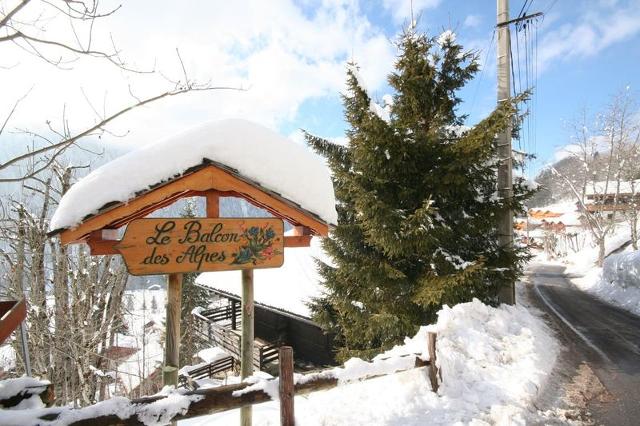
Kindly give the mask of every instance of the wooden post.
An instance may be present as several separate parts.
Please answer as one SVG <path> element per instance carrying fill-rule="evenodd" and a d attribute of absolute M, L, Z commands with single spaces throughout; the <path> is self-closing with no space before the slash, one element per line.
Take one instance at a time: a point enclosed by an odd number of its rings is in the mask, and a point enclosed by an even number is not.
<path fill-rule="evenodd" d="M 182 296 L 182 274 L 168 274 L 167 302 L 166 307 L 166 339 L 165 364 L 163 370 L 163 384 L 177 386 L 178 381 L 179 359 L 180 337 L 181 304 Z"/>
<path fill-rule="evenodd" d="M 294 364 L 292 347 L 288 346 L 283 346 L 279 348 L 279 388 L 280 410 L 281 426 L 294 426 L 295 422 L 294 411 L 294 389 L 293 370 Z"/>
<path fill-rule="evenodd" d="M 247 378 L 253 374 L 253 360 L 254 338 L 254 304 L 253 269 L 246 269 L 242 271 L 242 303 L 241 307 L 242 311 L 241 315 L 242 327 L 241 352 L 241 379 Z M 249 426 L 252 424 L 252 410 L 251 406 L 241 407 L 241 426 Z"/>
<path fill-rule="evenodd" d="M 206 212 L 208 218 L 215 218 L 219 217 L 219 194 L 215 191 L 206 191 Z"/>
<path fill-rule="evenodd" d="M 436 353 L 436 340 L 437 334 L 433 332 L 428 332 L 428 342 L 429 364 L 429 376 L 433 392 L 437 392 L 439 387 L 438 378 L 438 369 L 436 365 L 437 358 Z"/>

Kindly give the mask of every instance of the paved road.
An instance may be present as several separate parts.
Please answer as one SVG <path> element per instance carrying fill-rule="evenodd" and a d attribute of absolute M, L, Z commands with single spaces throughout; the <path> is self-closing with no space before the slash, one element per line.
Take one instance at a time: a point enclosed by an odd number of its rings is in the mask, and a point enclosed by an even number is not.
<path fill-rule="evenodd" d="M 585 361 L 612 396 L 612 401 L 606 402 L 594 401 L 590 407 L 596 422 L 600 424 L 620 426 L 629 425 L 640 426 L 640 318 L 625 311 L 607 304 L 577 289 L 563 273 L 564 267 L 552 265 L 532 265 L 527 272 L 534 286 L 533 291 L 540 302 L 540 306 L 559 319 L 559 324 L 575 343 L 572 350 L 576 352 L 570 355 Z"/>

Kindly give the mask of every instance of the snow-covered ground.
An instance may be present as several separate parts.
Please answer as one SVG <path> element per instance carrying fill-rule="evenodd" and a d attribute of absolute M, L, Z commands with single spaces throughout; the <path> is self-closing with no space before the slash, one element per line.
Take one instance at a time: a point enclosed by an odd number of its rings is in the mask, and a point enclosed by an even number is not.
<path fill-rule="evenodd" d="M 554 365 L 559 349 L 557 343 L 544 322 L 522 306 L 489 307 L 476 300 L 470 303 L 444 308 L 439 312 L 437 323 L 420 329 L 417 335 L 377 357 L 370 363 L 354 359 L 327 373 L 339 379 L 338 388 L 295 398 L 296 425 L 439 425 L 468 424 L 476 426 L 525 424 L 533 411 L 532 404 L 540 393 Z M 144 409 L 132 405 L 125 398 L 117 398 L 80 410 L 65 409 L 57 424 L 65 425 L 70 421 L 108 413 L 125 416 L 136 412 L 147 425 L 164 424 L 166 416 L 158 423 L 153 415 L 162 412 L 178 412 L 187 407 L 193 399 L 178 393 L 171 393 L 169 397 Z M 433 393 L 425 369 L 419 368 L 364 381 L 359 378 L 396 370 L 412 358 L 402 355 L 415 354 L 427 359 L 427 331 L 438 332 L 438 364 L 441 369 L 443 381 L 438 393 Z M 0 425 L 27 425 L 37 423 L 37 417 L 52 411 L 52 409 L 32 407 L 31 411 L 0 410 Z M 238 424 L 239 409 L 222 413 L 181 421 L 182 426 Z M 254 405 L 254 425 L 279 425 L 279 407 L 277 401 Z M 262 388 L 270 394 L 277 387 L 277 381 L 268 381 L 263 374 L 253 378 L 254 387 Z"/>
<path fill-rule="evenodd" d="M 295 398 L 296 425 L 441 425 L 464 424 L 480 425 L 495 424 L 501 425 L 524 424 L 535 399 L 552 369 L 558 352 L 558 344 L 543 321 L 529 312 L 526 308 L 505 306 L 492 308 L 475 301 L 440 310 L 437 323 L 423 328 L 412 338 L 407 338 L 404 344 L 378 356 L 377 359 L 395 357 L 407 353 L 418 353 L 427 358 L 427 331 L 436 331 L 438 335 L 438 362 L 442 370 L 443 382 L 437 394 L 432 392 L 428 377 L 424 369 L 411 370 L 365 381 L 347 382 L 337 388 Z M 235 424 L 239 422 L 238 409 L 214 415 L 181 421 L 181 425 L 190 426 Z M 253 406 L 254 425 L 279 425 L 279 407 L 276 401 Z M 347 367 L 358 368 L 358 361 L 347 362 Z"/>

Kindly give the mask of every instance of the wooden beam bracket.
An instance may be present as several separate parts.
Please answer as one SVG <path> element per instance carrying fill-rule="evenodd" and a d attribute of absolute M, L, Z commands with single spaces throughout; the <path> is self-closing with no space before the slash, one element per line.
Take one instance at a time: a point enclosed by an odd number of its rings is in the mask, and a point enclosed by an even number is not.
<path fill-rule="evenodd" d="M 114 248 L 120 241 L 117 239 L 118 235 L 118 229 L 101 229 L 103 230 L 92 231 L 86 241 L 90 248 L 90 255 L 113 255 L 120 253 Z"/>

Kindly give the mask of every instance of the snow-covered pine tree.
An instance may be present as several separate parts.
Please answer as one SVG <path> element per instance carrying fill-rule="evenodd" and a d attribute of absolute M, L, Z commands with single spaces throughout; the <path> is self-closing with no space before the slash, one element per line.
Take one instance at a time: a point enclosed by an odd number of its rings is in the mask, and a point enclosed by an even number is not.
<path fill-rule="evenodd" d="M 187 273 L 183 274 L 181 316 L 181 334 L 180 357 L 180 366 L 188 365 L 192 364 L 193 356 L 201 349 L 204 344 L 203 339 L 200 338 L 196 330 L 197 325 L 192 314 L 193 309 L 199 306 L 205 307 L 209 304 L 207 291 L 202 288 L 195 285 L 195 281 L 198 275 L 197 273 Z M 192 199 L 187 199 L 180 216 L 187 218 L 192 218 L 196 217 L 196 206 Z"/>
<path fill-rule="evenodd" d="M 355 64 L 348 67 L 348 92 L 342 97 L 346 116 L 348 144 L 342 146 L 307 133 L 307 142 L 327 160 L 332 171 L 338 211 L 338 225 L 323 245 L 335 263 L 318 265 L 327 288 L 327 295 L 312 302 L 314 318 L 336 335 L 339 359 L 371 355 L 398 343 L 405 336 L 415 334 L 419 325 L 429 323 L 442 305 L 464 302 L 476 297 L 487 303 L 496 303 L 497 290 L 520 273 L 526 254 L 520 247 L 511 252 L 498 246 L 495 214 L 506 205 L 496 197 L 495 135 L 516 118 L 516 100 L 501 105 L 487 118 L 472 128 L 463 128 L 465 117 L 457 112 L 461 100 L 456 94 L 478 71 L 477 54 L 463 50 L 452 33 L 444 33 L 436 40 L 409 30 L 399 41 L 400 55 L 388 80 L 395 93 L 385 97 L 384 107 L 375 103 L 360 83 Z M 518 181 L 512 206 L 517 211 L 522 209 L 522 201 L 531 194 Z"/>

